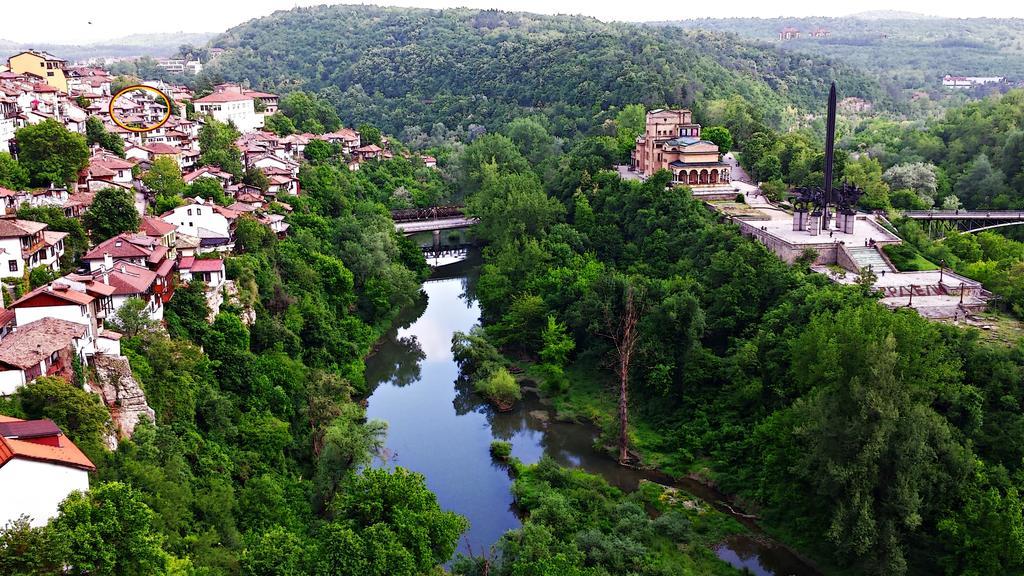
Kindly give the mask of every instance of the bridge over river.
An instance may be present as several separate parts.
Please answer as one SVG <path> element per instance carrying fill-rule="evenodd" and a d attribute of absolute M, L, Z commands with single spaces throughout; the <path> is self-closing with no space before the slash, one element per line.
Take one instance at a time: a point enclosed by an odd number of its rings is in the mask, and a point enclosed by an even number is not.
<path fill-rule="evenodd" d="M 1004 227 L 1024 224 L 1024 210 L 915 210 L 902 212 L 904 217 L 922 222 L 929 233 L 935 236 L 954 230 L 970 233 Z"/>
<path fill-rule="evenodd" d="M 441 230 L 450 230 L 470 227 L 479 222 L 477 218 L 470 217 L 465 214 L 463 205 L 448 205 L 442 206 L 391 211 L 392 217 L 395 222 L 396 229 L 406 235 L 410 235 L 420 232 L 434 232 L 438 235 Z"/>

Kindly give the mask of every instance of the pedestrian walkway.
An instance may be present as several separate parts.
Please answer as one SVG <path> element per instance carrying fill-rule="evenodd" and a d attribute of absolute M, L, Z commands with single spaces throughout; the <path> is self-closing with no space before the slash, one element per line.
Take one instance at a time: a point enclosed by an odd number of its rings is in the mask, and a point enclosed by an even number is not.
<path fill-rule="evenodd" d="M 876 274 L 887 273 L 896 272 L 886 261 L 879 252 L 878 248 L 874 246 L 867 247 L 863 246 L 851 246 L 846 249 L 848 253 L 853 260 L 858 270 L 869 269 Z"/>

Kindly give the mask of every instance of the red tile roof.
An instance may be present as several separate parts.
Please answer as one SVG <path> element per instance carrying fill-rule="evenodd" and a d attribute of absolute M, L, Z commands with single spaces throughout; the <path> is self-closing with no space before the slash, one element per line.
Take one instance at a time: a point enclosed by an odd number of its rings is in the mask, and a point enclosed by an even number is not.
<path fill-rule="evenodd" d="M 35 234 L 46 228 L 48 224 L 37 222 L 18 219 L 0 219 L 0 238 L 20 237 Z"/>
<path fill-rule="evenodd" d="M 85 336 L 87 330 L 85 325 L 51 317 L 47 317 L 18 327 L 16 331 L 5 337 L 0 343 L 0 362 L 24 370 L 35 366 L 55 352 L 71 345 L 73 340 Z"/>
<path fill-rule="evenodd" d="M 195 259 L 193 256 L 188 258 L 183 258 L 179 268 L 189 270 L 192 272 L 222 272 L 224 269 L 224 261 L 220 259 Z M 186 269 L 186 260 L 191 260 Z"/>
<path fill-rule="evenodd" d="M 114 295 L 136 295 L 149 293 L 157 277 L 157 273 L 146 268 L 122 261 L 115 262 L 112 272 L 111 270 L 108 275 L 108 281 L 115 289 Z"/>
<path fill-rule="evenodd" d="M 161 237 L 175 231 L 177 227 L 174 225 L 158 217 L 150 216 L 144 216 L 140 225 L 140 231 L 151 237 Z"/>
<path fill-rule="evenodd" d="M 160 155 L 176 155 L 181 154 L 182 150 L 178 147 L 163 143 L 153 143 L 143 146 L 142 148 L 153 154 Z"/>
<path fill-rule="evenodd" d="M 10 305 L 12 309 L 26 304 L 42 296 L 48 296 L 69 302 L 78 305 L 86 305 L 92 302 L 94 298 L 87 294 L 76 290 L 70 289 L 67 284 L 58 280 L 46 285 L 41 286 L 27 293 Z"/>
<path fill-rule="evenodd" d="M 221 103 L 239 101 L 252 100 L 254 96 L 230 92 L 214 92 L 214 93 L 195 100 L 194 103 Z"/>
<path fill-rule="evenodd" d="M 95 470 L 95 466 L 76 445 L 63 435 L 57 426 L 48 420 L 27 421 L 6 417 L 0 417 L 0 422 L 4 422 L 6 426 L 14 426 L 17 432 L 19 424 L 24 435 L 24 430 L 34 431 L 29 439 L 23 439 L 8 437 L 0 431 L 0 468 L 15 459 L 25 459 L 63 465 L 89 471 Z M 47 443 L 40 442 L 45 439 L 54 441 Z"/>
<path fill-rule="evenodd" d="M 105 253 L 109 253 L 113 259 L 140 258 L 149 258 L 158 245 L 157 240 L 144 234 L 125 232 L 109 239 L 99 244 L 84 255 L 82 260 L 99 260 L 104 258 Z"/>

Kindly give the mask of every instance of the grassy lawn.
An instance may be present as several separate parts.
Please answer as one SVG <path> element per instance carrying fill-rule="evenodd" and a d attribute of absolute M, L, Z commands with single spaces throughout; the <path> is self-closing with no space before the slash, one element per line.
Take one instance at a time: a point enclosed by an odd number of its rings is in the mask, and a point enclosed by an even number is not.
<path fill-rule="evenodd" d="M 996 311 L 991 311 L 975 315 L 981 320 L 969 323 L 980 331 L 982 340 L 1009 346 L 1016 346 L 1024 337 L 1024 322 L 1008 314 Z"/>
<path fill-rule="evenodd" d="M 726 214 L 752 220 L 768 220 L 771 218 L 759 210 L 751 207 L 744 203 L 721 201 L 710 202 L 716 209 Z"/>
<path fill-rule="evenodd" d="M 896 245 L 884 245 L 882 249 L 900 272 L 917 271 L 938 270 L 938 266 L 925 258 L 909 244 L 900 244 Z"/>

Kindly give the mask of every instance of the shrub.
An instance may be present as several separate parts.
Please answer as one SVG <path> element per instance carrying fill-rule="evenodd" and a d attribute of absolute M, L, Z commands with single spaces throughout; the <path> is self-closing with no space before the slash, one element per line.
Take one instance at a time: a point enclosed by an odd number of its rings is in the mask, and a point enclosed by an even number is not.
<path fill-rule="evenodd" d="M 738 193 L 735 197 L 734 201 L 737 203 L 744 204 L 745 202 L 745 195 L 742 193 Z"/>
<path fill-rule="evenodd" d="M 510 442 L 498 440 L 494 440 L 490 446 L 490 452 L 493 458 L 501 460 L 508 460 L 511 455 L 512 445 Z"/>
<path fill-rule="evenodd" d="M 514 377 L 503 366 L 488 375 L 474 380 L 474 387 L 477 392 L 493 403 L 501 410 L 510 409 L 513 403 L 521 397 L 521 390 Z"/>

